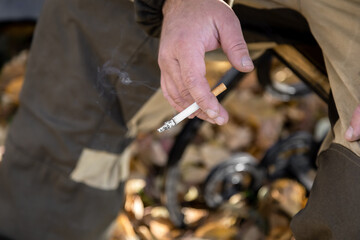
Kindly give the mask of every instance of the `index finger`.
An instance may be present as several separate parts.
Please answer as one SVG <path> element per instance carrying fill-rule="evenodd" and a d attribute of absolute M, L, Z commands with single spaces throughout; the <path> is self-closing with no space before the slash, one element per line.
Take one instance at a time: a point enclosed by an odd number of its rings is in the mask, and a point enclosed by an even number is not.
<path fill-rule="evenodd" d="M 187 89 L 194 100 L 199 106 L 201 110 L 205 112 L 211 119 L 218 118 L 220 111 L 220 105 L 216 97 L 211 93 L 211 89 L 205 76 L 206 72 L 205 61 L 205 52 L 202 48 L 190 47 L 186 51 L 182 51 L 179 55 L 179 62 L 182 79 Z"/>

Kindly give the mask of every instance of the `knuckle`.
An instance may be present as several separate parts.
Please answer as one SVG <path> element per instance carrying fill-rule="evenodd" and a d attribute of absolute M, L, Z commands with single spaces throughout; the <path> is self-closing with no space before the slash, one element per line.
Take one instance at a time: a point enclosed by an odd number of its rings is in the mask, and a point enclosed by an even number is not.
<path fill-rule="evenodd" d="M 168 60 L 169 58 L 167 53 L 165 53 L 159 52 L 158 57 L 158 63 L 160 67 L 165 67 L 167 62 L 168 62 Z"/>
<path fill-rule="evenodd" d="M 203 95 L 202 96 L 198 96 L 196 99 L 196 103 L 201 106 L 206 103 L 208 102 L 208 97 Z"/>
<path fill-rule="evenodd" d="M 229 51 L 235 52 L 238 51 L 242 51 L 247 50 L 247 44 L 243 41 L 239 41 L 235 43 L 231 45 L 230 44 Z"/>
<path fill-rule="evenodd" d="M 182 97 L 180 96 L 174 96 L 172 99 L 174 103 L 180 106 L 182 105 L 184 101 Z"/>
<path fill-rule="evenodd" d="M 187 88 L 189 89 L 196 88 L 197 83 L 197 79 L 193 74 L 192 72 L 188 72 L 186 76 L 185 77 L 184 82 Z"/>
<path fill-rule="evenodd" d="M 168 102 L 170 99 L 170 97 L 168 93 L 164 92 L 163 91 L 163 96 Z"/>
<path fill-rule="evenodd" d="M 188 98 L 190 95 L 189 91 L 187 90 L 189 89 L 183 89 L 180 91 L 180 95 L 184 98 Z"/>

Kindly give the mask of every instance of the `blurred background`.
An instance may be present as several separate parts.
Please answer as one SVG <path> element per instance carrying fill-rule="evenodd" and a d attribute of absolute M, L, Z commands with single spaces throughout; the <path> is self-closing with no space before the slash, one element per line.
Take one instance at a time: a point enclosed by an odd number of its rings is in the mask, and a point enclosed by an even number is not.
<path fill-rule="evenodd" d="M 207 78 L 212 86 L 225 76 L 233 78 L 233 85 L 222 98 L 222 103 L 230 113 L 229 123 L 223 126 L 216 126 L 196 120 L 186 121 L 172 129 L 160 134 L 156 130 L 139 133 L 132 144 L 132 154 L 130 168 L 130 177 L 126 185 L 126 200 L 123 212 L 119 213 L 111 239 L 243 239 L 247 240 L 262 239 L 291 239 L 292 235 L 289 226 L 292 216 L 305 206 L 309 192 L 316 173 L 315 159 L 317 151 L 329 127 L 327 116 L 327 106 L 324 100 L 317 95 L 279 58 L 272 56 L 267 59 L 267 69 L 268 77 L 265 82 L 259 80 L 259 70 L 243 76 L 234 75 L 230 65 L 221 52 L 215 51 L 206 56 Z M 32 37 L 43 0 L 19 1 L 5 0 L 0 2 L 0 148 L 2 156 L 8 127 L 17 109 L 19 102 L 19 95 L 26 71 L 26 65 Z M 259 55 L 258 51 L 252 52 Z"/>

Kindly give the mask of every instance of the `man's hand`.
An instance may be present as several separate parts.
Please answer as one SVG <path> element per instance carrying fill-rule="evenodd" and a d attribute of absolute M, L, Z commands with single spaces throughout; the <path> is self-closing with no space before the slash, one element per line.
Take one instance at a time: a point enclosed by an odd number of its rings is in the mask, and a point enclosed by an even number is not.
<path fill-rule="evenodd" d="M 360 105 L 358 105 L 354 112 L 351 120 L 350 125 L 345 135 L 345 139 L 349 141 L 355 141 L 360 140 Z"/>
<path fill-rule="evenodd" d="M 216 98 L 212 93 L 209 85 L 205 77 L 206 70 L 204 60 L 205 52 L 222 47 L 230 62 L 238 71 L 247 72 L 253 70 L 253 64 L 249 56 L 246 44 L 243 38 L 239 21 L 231 8 L 224 2 L 220 0 L 166 0 L 163 9 L 164 18 L 160 42 L 159 57 L 159 64 L 161 71 L 161 86 L 165 97 L 169 102 L 177 111 L 181 111 L 195 101 L 199 105 L 201 110 L 196 115 L 204 120 L 221 125 L 228 121 L 228 114 L 224 108 L 220 105 Z"/>

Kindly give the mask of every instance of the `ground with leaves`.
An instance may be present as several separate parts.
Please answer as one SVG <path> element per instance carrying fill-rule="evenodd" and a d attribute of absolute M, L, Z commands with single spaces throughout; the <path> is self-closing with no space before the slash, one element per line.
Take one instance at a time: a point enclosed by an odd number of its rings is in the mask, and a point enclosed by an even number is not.
<path fill-rule="evenodd" d="M 172 239 L 242 239 L 246 240 L 265 239 L 291 239 L 292 235 L 288 225 L 292 216 L 305 206 L 307 198 L 307 191 L 301 184 L 293 179 L 281 178 L 265 182 L 249 202 L 249 191 L 240 191 L 233 194 L 217 208 L 213 209 L 201 204 L 203 183 L 214 168 L 237 153 L 248 153 L 260 162 L 267 150 L 280 139 L 298 131 L 306 131 L 315 136 L 323 136 L 324 128 L 326 131 L 326 106 L 314 93 L 302 98 L 286 101 L 279 100 L 259 86 L 255 73 L 251 73 L 235 89 L 230 92 L 222 103 L 230 113 L 230 122 L 222 127 L 204 123 L 195 137 L 188 145 L 181 159 L 179 166 L 180 176 L 178 184 L 181 193 L 178 200 L 182 206 L 186 228 L 175 227 L 171 220 L 164 195 L 164 184 L 166 173 L 167 159 L 178 133 L 182 130 L 183 124 L 170 131 L 160 134 L 155 131 L 140 133 L 132 144 L 133 148 L 130 173 L 130 177 L 126 185 L 126 199 L 124 209 L 119 215 L 114 225 L 112 239 L 128 240 L 133 239 L 159 240 Z M 0 137 L 1 151 L 4 152 L 4 142 L 8 125 L 17 108 L 19 93 L 24 77 L 27 55 L 25 50 L 5 65 L 1 71 L 0 79 L 1 101 L 0 122 L 1 126 Z M 214 84 L 230 66 L 227 61 L 207 61 L 209 83 Z M 294 77 L 286 67 L 276 64 L 273 70 L 274 78 L 280 81 L 294 81 Z M 315 172 L 311 171 L 308 176 L 313 179 Z M 242 184 L 246 184 L 247 178 L 241 178 Z"/>

